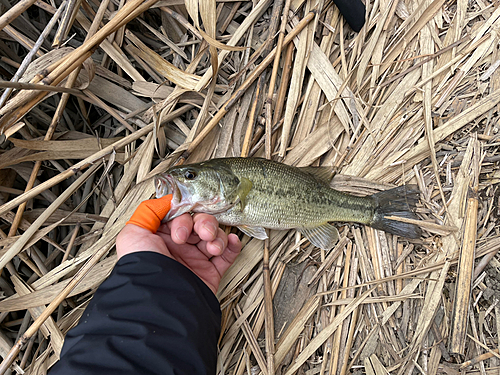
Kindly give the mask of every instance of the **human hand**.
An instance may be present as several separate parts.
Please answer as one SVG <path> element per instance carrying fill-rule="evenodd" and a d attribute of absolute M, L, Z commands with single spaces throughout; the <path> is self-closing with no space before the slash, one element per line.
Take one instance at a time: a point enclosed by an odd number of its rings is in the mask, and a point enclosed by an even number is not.
<path fill-rule="evenodd" d="M 118 258 L 134 252 L 147 251 L 157 252 L 176 260 L 192 270 L 197 276 L 201 278 L 212 291 L 216 293 L 222 276 L 233 263 L 241 249 L 241 243 L 236 235 L 232 234 L 228 235 L 218 227 L 218 223 L 213 216 L 206 214 L 184 214 L 164 224 L 160 224 L 162 218 L 154 219 L 154 212 L 163 217 L 170 207 L 170 200 L 155 199 L 140 203 L 142 205 L 146 204 L 153 212 L 146 215 L 134 215 L 117 237 L 116 246 Z M 142 217 L 147 222 L 142 226 Z"/>

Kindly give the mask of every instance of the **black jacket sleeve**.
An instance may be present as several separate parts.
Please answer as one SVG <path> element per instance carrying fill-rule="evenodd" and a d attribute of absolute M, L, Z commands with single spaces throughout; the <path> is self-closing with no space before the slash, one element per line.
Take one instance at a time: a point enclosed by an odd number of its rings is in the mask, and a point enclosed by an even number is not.
<path fill-rule="evenodd" d="M 110 276 L 98 289 L 82 316 L 78 325 L 68 332 L 62 351 L 60 361 L 50 370 L 49 375 L 72 374 L 177 374 L 216 374 L 217 342 L 220 331 L 221 312 L 219 302 L 209 288 L 191 271 L 176 261 L 157 253 L 149 252 L 141 252 L 124 256 L 119 260 Z"/>
<path fill-rule="evenodd" d="M 359 32 L 363 26 L 365 22 L 365 14 L 366 10 L 365 6 L 361 0 L 334 0 L 334 2 L 339 9 L 340 12 L 354 31 Z"/>

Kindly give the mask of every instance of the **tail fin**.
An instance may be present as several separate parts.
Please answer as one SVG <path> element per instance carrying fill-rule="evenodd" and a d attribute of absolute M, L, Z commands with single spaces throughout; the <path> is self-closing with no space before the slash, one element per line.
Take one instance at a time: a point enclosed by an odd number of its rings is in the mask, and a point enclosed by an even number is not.
<path fill-rule="evenodd" d="M 421 228 L 416 225 L 393 220 L 386 218 L 388 216 L 395 216 L 412 219 L 418 219 L 411 210 L 419 200 L 419 191 L 415 185 L 405 185 L 377 193 L 372 196 L 376 203 L 374 219 L 370 226 L 402 237 L 415 239 L 421 237 Z"/>

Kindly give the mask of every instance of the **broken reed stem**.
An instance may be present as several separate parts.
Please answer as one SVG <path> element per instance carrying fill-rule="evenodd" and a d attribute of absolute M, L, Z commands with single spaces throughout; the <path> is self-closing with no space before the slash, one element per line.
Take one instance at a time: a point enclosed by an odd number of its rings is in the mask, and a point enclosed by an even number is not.
<path fill-rule="evenodd" d="M 34 47 L 30 50 L 23 60 L 23 61 L 11 80 L 11 82 L 17 82 L 27 69 L 33 58 L 38 51 L 41 46 L 58 20 L 61 14 L 65 8 L 67 3 L 63 2 L 58 9 L 54 14 L 49 22 L 44 29 L 35 43 Z M 7 88 L 9 89 L 5 90 L 0 99 L 0 109 L 5 103 L 13 90 L 12 88 Z"/>
<path fill-rule="evenodd" d="M 357 327 L 358 316 L 361 312 L 363 310 L 359 308 L 354 310 L 351 316 L 345 347 L 343 362 L 339 375 L 345 375 L 349 369 L 348 365 L 349 363 L 349 359 L 351 356 L 353 343 L 356 338 L 355 331 L 356 333 Z M 348 286 L 354 286 L 356 283 L 356 276 L 359 271 L 359 264 L 357 258 L 353 258 L 351 262 L 352 263 Z M 355 298 L 355 291 L 350 289 L 347 293 L 347 297 L 348 296 Z M 352 243 L 349 244 L 352 246 Z"/>
<path fill-rule="evenodd" d="M 45 84 L 52 84 L 53 80 L 60 76 L 65 72 L 67 65 L 71 65 L 78 60 L 80 56 L 93 53 L 93 50 L 109 35 L 125 24 L 129 22 L 133 19 L 156 3 L 159 0 L 132 0 L 125 5 L 113 18 L 94 35 L 89 38 L 85 43 L 66 56 L 64 64 L 57 63 L 47 69 L 49 73 L 45 78 L 39 77 Z"/>
<path fill-rule="evenodd" d="M 346 327 L 345 326 L 346 320 L 336 331 L 334 336 L 332 335 L 335 345 L 335 349 L 332 349 L 333 357 L 330 363 L 329 373 L 335 373 L 338 366 L 339 360 L 341 353 L 341 349 L 344 349 L 343 353 L 345 354 L 348 350 L 345 350 L 345 342 L 341 341 L 343 331 Z M 351 281 L 352 276 L 350 273 L 351 269 L 352 247 L 352 242 L 348 242 L 345 253 L 344 268 L 344 278 L 342 284 L 342 288 L 347 288 L 352 280 Z M 347 298 L 348 289 L 341 290 L 340 297 L 342 299 Z M 339 310 L 341 314 L 345 307 L 345 306 L 341 306 Z M 334 315 L 332 310 L 330 318 L 330 321 L 333 320 Z M 344 360 L 344 365 L 346 365 Z"/>
<path fill-rule="evenodd" d="M 0 206 L 0 216 L 24 202 L 36 196 L 42 192 L 54 186 L 68 178 L 74 175 L 78 172 L 89 167 L 89 166 L 115 151 L 146 135 L 153 130 L 154 124 L 150 124 L 140 129 L 118 141 L 104 148 L 100 151 L 90 156 L 57 175 L 35 187 L 29 191 L 24 193 Z"/>
<path fill-rule="evenodd" d="M 273 95 L 279 66 L 279 62 L 281 55 L 282 50 L 285 36 L 287 21 L 288 23 L 288 14 L 290 7 L 291 0 L 286 0 L 283 11 L 281 22 L 281 27 L 279 31 L 278 39 L 276 48 L 276 52 L 273 64 L 273 67 L 269 86 L 268 95 L 268 100 L 272 100 L 272 95 Z"/>
<path fill-rule="evenodd" d="M 271 99 L 267 98 L 265 105 L 265 136 L 264 134 L 265 140 L 265 155 L 266 159 L 271 160 L 272 154 L 272 94 Z"/>
<path fill-rule="evenodd" d="M 3 133 L 13 124 L 20 120 L 26 113 L 45 97 L 46 93 L 34 91 L 28 94 L 31 94 L 25 98 L 25 103 L 21 105 L 12 112 L 5 115 L 0 122 L 0 132 Z M 87 53 L 74 62 L 67 70 L 64 74 L 57 77 L 50 81 L 54 86 L 58 84 L 65 78 L 75 69 L 83 63 L 91 54 Z"/>
<path fill-rule="evenodd" d="M 264 303 L 260 303 L 259 307 L 256 313 L 254 313 L 255 318 L 253 320 L 253 329 L 252 331 L 254 335 L 259 336 L 262 329 L 265 323 L 265 308 Z M 271 282 L 272 290 L 271 299 L 274 298 L 276 292 L 282 277 L 285 270 L 285 263 L 280 262 L 277 268 L 275 268 L 274 276 Z M 243 369 L 241 367 L 241 360 L 236 367 L 238 370 L 233 373 L 239 375 L 243 373 Z M 275 362 L 274 367 L 278 366 Z M 247 350 L 245 346 L 244 351 Z M 249 344 L 247 343 L 244 344 L 247 345 Z"/>
<path fill-rule="evenodd" d="M 97 12 L 91 25 L 88 31 L 88 33 L 85 39 L 85 41 L 89 40 L 89 38 L 96 34 L 98 30 L 100 24 L 104 16 L 109 4 L 110 0 L 105 0 L 101 2 Z"/>
<path fill-rule="evenodd" d="M 248 157 L 250 149 L 252 137 L 254 129 L 255 119 L 259 100 L 260 92 L 262 87 L 261 80 L 264 76 L 264 72 L 260 78 L 254 93 L 254 96 L 250 112 L 246 131 L 243 144 L 242 146 L 241 157 Z"/>
<path fill-rule="evenodd" d="M 457 354 L 464 354 L 467 335 L 467 320 L 469 308 L 474 267 L 475 251 L 477 232 L 477 223 L 478 205 L 477 190 L 475 191 L 469 191 L 470 196 L 467 202 L 466 221 L 462 248 L 460 252 L 458 268 L 458 279 L 456 283 L 456 294 L 451 332 L 450 352 Z"/>
<path fill-rule="evenodd" d="M 47 68 L 48 75 L 44 76 L 37 75 L 30 83 L 37 83 L 41 81 L 45 84 L 54 86 L 58 84 L 87 59 L 90 57 L 96 47 L 110 34 L 120 27 L 129 22 L 133 19 L 156 3 L 159 0 L 132 0 L 125 5 L 106 25 L 79 47 L 65 57 L 64 61 L 59 61 Z M 0 124 L 0 131 L 3 131 L 16 122 L 22 117 L 37 103 L 43 99 L 45 93 L 32 92 L 26 99 L 26 104 L 21 106 L 10 114 L 6 114 Z"/>
<path fill-rule="evenodd" d="M 269 260 L 269 248 L 270 242 L 269 237 L 264 242 L 263 265 L 264 296 L 265 326 L 266 349 L 267 359 L 267 368 L 268 374 L 273 375 L 275 374 L 274 362 L 275 344 L 274 329 L 273 294 L 270 275 Z"/>
<path fill-rule="evenodd" d="M 87 179 L 91 175 L 100 167 L 101 161 L 99 160 L 80 176 L 55 199 L 44 211 L 27 229 L 5 253 L 0 259 L 0 270 L 26 247 L 25 246 L 45 221 L 51 215 L 73 194 L 75 190 L 79 188 Z M 34 190 L 33 188 L 30 192 Z"/>
<path fill-rule="evenodd" d="M 70 93 L 70 94 L 81 97 L 84 97 L 81 92 L 81 91 L 77 89 L 73 89 L 59 86 L 49 86 L 40 84 L 26 83 L 15 82 L 7 81 L 0 81 L 0 88 L 9 88 L 23 90 L 37 90 L 42 91 Z"/>
<path fill-rule="evenodd" d="M 270 53 L 252 72 L 233 95 L 232 95 L 215 115 L 210 122 L 208 122 L 198 136 L 190 143 L 188 147 L 180 157 L 178 163 L 183 163 L 193 151 L 217 125 L 219 122 L 229 110 L 238 100 L 251 85 L 262 73 L 273 60 L 277 50 L 275 47 Z M 316 14 L 316 10 L 313 10 L 307 14 L 287 36 L 284 41 L 284 46 L 291 42 L 296 35 L 301 32 L 304 27 L 312 20 L 313 20 Z"/>
<path fill-rule="evenodd" d="M 55 113 L 53 117 L 50 125 L 44 137 L 44 141 L 47 141 L 51 139 L 53 135 L 66 106 L 71 94 L 65 93 L 62 96 Z M 26 207 L 27 201 L 19 205 L 16 215 L 9 232 L 8 236 L 11 237 L 15 235 L 22 218 L 22 216 Z M 37 161 L 34 166 L 25 190 L 25 193 L 32 189 L 36 180 L 36 178 L 43 162 Z M 66 86 L 71 88 L 76 81 L 79 73 L 79 68 L 72 73 L 68 79 Z"/>
<path fill-rule="evenodd" d="M 447 46 L 441 49 L 435 53 L 419 62 L 407 69 L 397 74 L 393 77 L 385 81 L 378 85 L 379 88 L 382 88 L 404 77 L 409 73 L 417 69 L 426 63 L 431 61 L 442 54 L 460 45 L 465 41 L 470 39 L 469 34 L 462 39 Z M 428 80 L 426 78 L 426 83 Z"/>
<path fill-rule="evenodd" d="M 266 42 L 262 43 L 255 51 L 249 59 L 245 64 L 246 65 L 242 68 L 234 75 L 229 83 L 229 86 L 234 86 L 241 76 L 249 70 L 251 70 L 255 62 L 264 52 L 264 51 L 270 43 L 272 41 L 269 39 L 267 39 Z M 252 35 L 252 33 L 249 34 Z"/>
<path fill-rule="evenodd" d="M 266 361 L 255 336 L 252 331 L 250 325 L 246 319 L 243 322 L 241 327 L 248 344 L 252 351 L 263 374 L 266 375 L 275 375 L 273 374 L 269 374 L 267 368 Z M 237 305 L 235 310 L 234 310 L 237 320 L 242 314 L 241 308 Z"/>
<path fill-rule="evenodd" d="M 29 341 L 27 345 L 24 353 L 19 366 L 22 369 L 24 369 L 31 353 L 36 337 L 34 334 Z"/>
<path fill-rule="evenodd" d="M 160 9 L 168 14 L 177 21 L 194 35 L 201 41 L 203 38 L 202 36 L 194 26 L 183 16 L 166 6 L 161 6 Z"/>
<path fill-rule="evenodd" d="M 69 257 L 71 251 L 76 240 L 79 230 L 81 226 L 81 225 L 80 221 L 75 227 L 73 231 L 72 235 L 68 244 L 62 260 L 61 263 L 61 264 L 65 262 Z"/>
<path fill-rule="evenodd" d="M 83 92 L 96 103 L 96 105 L 100 106 L 102 108 L 114 118 L 128 130 L 131 132 L 135 132 L 135 129 L 125 120 L 111 107 L 109 106 L 102 100 L 96 95 L 89 90 L 84 90 Z"/>
<path fill-rule="evenodd" d="M 275 106 L 272 124 L 273 124 L 273 127 L 280 122 L 285 100 L 292 69 L 293 52 L 295 47 L 293 43 L 288 45 L 285 55 L 283 67 L 282 77 Z"/>
<path fill-rule="evenodd" d="M 68 6 L 67 6 L 58 28 L 55 34 L 52 45 L 53 48 L 59 48 L 65 39 L 66 39 L 77 12 L 81 4 L 81 0 L 67 0 Z"/>
<path fill-rule="evenodd" d="M 27 49 L 27 50 L 31 50 L 34 48 L 35 42 L 23 34 L 13 27 L 9 25 L 6 25 L 4 29 L 5 33 Z M 39 50 L 34 53 L 38 57 L 42 57 L 44 53 Z"/>
<path fill-rule="evenodd" d="M 349 366 L 349 360 L 353 343 L 356 337 L 355 333 L 356 329 L 356 325 L 358 320 L 358 316 L 360 312 L 359 308 L 353 311 L 349 327 L 349 332 L 347 336 L 347 341 L 345 345 L 344 359 L 341 368 L 340 375 L 345 375 L 350 368 Z"/>
<path fill-rule="evenodd" d="M 473 142 L 474 152 L 472 159 L 471 173 L 468 193 L 463 240 L 459 255 L 458 266 L 458 278 L 456 284 L 456 294 L 453 309 L 450 336 L 450 352 L 456 354 L 464 354 L 467 335 L 468 319 L 473 278 L 477 230 L 478 207 L 479 205 L 478 197 L 479 181 L 479 175 L 481 167 L 480 154 L 480 146 L 476 136 Z"/>
<path fill-rule="evenodd" d="M 263 297 L 262 300 L 256 301 L 258 304 L 258 309 L 251 314 L 255 317 L 251 320 L 253 320 L 253 327 L 252 331 L 254 335 L 259 336 L 265 323 L 265 309 L 263 301 Z M 271 298 L 274 298 L 275 294 L 283 276 L 286 267 L 284 262 L 279 261 L 277 266 L 274 269 L 273 277 L 271 281 L 272 289 L 272 294 Z M 242 357 L 239 358 L 235 368 L 234 375 L 242 375 L 244 370 L 243 368 Z M 244 343 L 243 351 L 247 351 L 248 343 Z M 281 245 L 275 250 L 280 252 Z M 253 278 L 257 280 L 257 277 Z M 261 294 L 259 291 L 259 297 Z M 275 362 L 275 368 L 277 365 Z"/>
<path fill-rule="evenodd" d="M 22 219 L 22 215 L 26 207 L 27 203 L 28 202 L 24 202 L 19 206 L 11 226 L 7 237 L 11 237 L 15 236 Z M 41 161 L 37 161 L 35 164 L 25 189 L 25 193 L 32 189 L 35 183 L 37 175 L 42 163 Z"/>
<path fill-rule="evenodd" d="M 63 290 L 59 294 L 47 307 L 39 317 L 22 336 L 11 349 L 7 355 L 0 364 L 0 375 L 3 375 L 9 368 L 19 353 L 21 349 L 39 329 L 45 321 L 66 298 L 69 294 L 87 274 L 111 248 L 113 244 L 112 243 L 105 246 L 91 256 L 84 266 L 80 268 Z"/>
<path fill-rule="evenodd" d="M 487 352 L 476 357 L 461 364 L 458 370 L 461 371 L 470 366 L 476 365 L 477 364 L 482 361 L 484 361 L 495 356 L 495 354 L 499 354 L 499 349 L 497 348 L 492 350 L 490 351 L 492 352 Z"/>
<path fill-rule="evenodd" d="M 8 25 L 38 0 L 21 0 L 20 2 L 15 5 L 0 17 L 0 32 L 7 25 Z"/>
<path fill-rule="evenodd" d="M 286 25 L 288 20 L 288 14 L 291 0 L 286 0 L 282 15 L 281 26 L 278 37 L 278 40 L 276 48 L 276 53 L 274 58 L 273 67 L 269 84 L 267 97 L 265 103 L 266 113 L 265 136 L 265 154 L 267 159 L 271 159 L 272 149 L 272 100 L 278 72 L 280 58 L 283 46 L 284 37 L 286 29 Z"/>

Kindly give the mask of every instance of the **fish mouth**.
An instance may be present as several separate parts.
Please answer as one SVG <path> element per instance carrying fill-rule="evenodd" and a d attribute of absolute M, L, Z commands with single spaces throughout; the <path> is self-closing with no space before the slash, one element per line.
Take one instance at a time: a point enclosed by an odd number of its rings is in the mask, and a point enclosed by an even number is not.
<path fill-rule="evenodd" d="M 186 187 L 177 180 L 172 175 L 159 175 L 155 177 L 155 182 L 156 198 L 160 198 L 168 194 L 172 194 L 171 206 L 170 210 L 162 221 L 162 222 L 166 222 L 191 210 L 194 206 L 189 198 L 190 194 Z"/>
<path fill-rule="evenodd" d="M 199 212 L 208 213 L 214 215 L 222 213 L 235 206 L 239 201 L 239 199 L 234 202 L 226 202 L 222 199 L 220 194 L 215 195 L 212 199 L 202 200 L 197 199 L 186 185 L 180 181 L 173 175 L 165 173 L 155 176 L 154 182 L 157 199 L 172 193 L 171 207 L 168 213 L 162 221 L 164 223 L 173 219 L 187 212 Z"/>
<path fill-rule="evenodd" d="M 166 195 L 171 194 L 173 195 L 172 201 L 180 201 L 182 198 L 182 193 L 179 188 L 178 185 L 171 175 L 159 175 L 155 177 L 155 182 L 156 198 L 160 198 Z"/>

